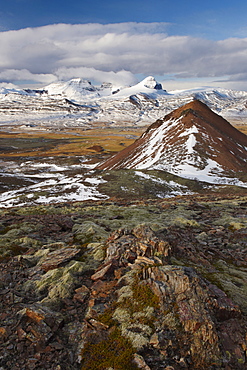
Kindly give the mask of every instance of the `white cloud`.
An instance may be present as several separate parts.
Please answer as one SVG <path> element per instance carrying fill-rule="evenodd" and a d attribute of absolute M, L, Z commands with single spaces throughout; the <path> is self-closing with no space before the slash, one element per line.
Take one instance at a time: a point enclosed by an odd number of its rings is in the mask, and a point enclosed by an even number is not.
<path fill-rule="evenodd" d="M 73 77 L 89 78 L 100 82 L 110 81 L 116 84 L 126 82 L 131 84 L 134 80 L 134 74 L 153 75 L 174 75 L 176 79 L 184 79 L 211 78 L 215 80 L 227 76 L 231 83 L 239 81 L 239 75 L 246 79 L 247 71 L 247 38 L 232 38 L 219 41 L 215 41 L 185 36 L 168 36 L 166 32 L 168 25 L 164 23 L 131 23 L 107 24 L 81 24 L 77 25 L 63 24 L 52 25 L 36 28 L 30 28 L 14 31 L 0 32 L 0 80 L 7 81 L 30 79 L 46 84 L 58 78 L 67 79 Z"/>
<path fill-rule="evenodd" d="M 40 82 L 46 84 L 53 82 L 55 78 L 54 75 L 50 74 L 34 74 L 25 69 L 18 70 L 12 69 L 8 69 L 1 72 L 0 73 L 0 81 L 4 81 L 8 82 L 15 81 L 21 81 L 25 80 L 30 81 L 35 81 Z"/>
<path fill-rule="evenodd" d="M 118 72 L 108 71 L 110 72 L 95 69 L 95 68 L 80 67 L 76 68 L 70 68 L 62 67 L 57 70 L 55 74 L 59 80 L 67 80 L 81 76 L 84 78 L 91 80 L 95 80 L 101 83 L 111 81 L 115 85 L 132 85 L 137 83 L 137 79 L 131 72 L 123 70 Z"/>

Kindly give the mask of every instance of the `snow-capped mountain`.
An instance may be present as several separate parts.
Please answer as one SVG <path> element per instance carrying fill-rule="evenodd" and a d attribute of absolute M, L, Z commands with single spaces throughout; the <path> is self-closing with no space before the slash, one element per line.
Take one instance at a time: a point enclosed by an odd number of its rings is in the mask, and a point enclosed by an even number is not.
<path fill-rule="evenodd" d="M 0 124 L 19 124 L 36 126 L 54 126 L 58 125 L 71 126 L 89 126 L 93 123 L 101 125 L 129 126 L 136 125 L 144 126 L 149 125 L 157 119 L 161 119 L 167 114 L 177 108 L 193 100 L 198 99 L 208 105 L 214 112 L 218 113 L 230 121 L 247 122 L 247 92 L 212 88 L 201 88 L 179 91 L 173 91 L 167 92 L 154 77 L 150 76 L 133 86 L 114 86 L 109 83 L 104 83 L 100 86 L 93 86 L 91 82 L 79 78 L 64 82 L 58 81 L 47 86 L 42 90 L 36 90 L 30 89 L 22 90 L 17 87 L 0 86 Z"/>
<path fill-rule="evenodd" d="M 179 108 L 169 114 L 163 119 L 158 120 L 149 127 L 134 143 L 100 165 L 98 169 L 116 169 L 163 170 L 182 177 L 194 178 L 212 183 L 233 183 L 243 175 L 247 173 L 247 136 L 240 132 L 228 123 L 225 119 L 213 112 L 203 103 L 197 100 L 195 100 Z"/>
<path fill-rule="evenodd" d="M 6 84 L 4 87 L 4 84 L 0 84 L 0 96 L 3 95 L 13 94 L 22 95 L 26 95 L 30 94 L 26 91 L 17 87 L 17 86 L 10 84 Z M 30 93 L 32 93 L 34 92 L 30 90 Z M 11 85 L 13 86 L 10 86 Z"/>
<path fill-rule="evenodd" d="M 73 79 L 66 82 L 62 82 L 62 81 L 55 82 L 45 87 L 44 89 L 48 94 L 49 95 L 53 96 L 54 95 L 58 95 L 63 96 L 71 100 L 76 101 L 80 101 L 84 98 L 87 98 L 94 99 L 100 96 L 101 95 L 97 92 L 97 88 L 96 88 L 92 85 L 90 81 L 81 79 L 82 78 L 75 78 L 77 79 Z"/>

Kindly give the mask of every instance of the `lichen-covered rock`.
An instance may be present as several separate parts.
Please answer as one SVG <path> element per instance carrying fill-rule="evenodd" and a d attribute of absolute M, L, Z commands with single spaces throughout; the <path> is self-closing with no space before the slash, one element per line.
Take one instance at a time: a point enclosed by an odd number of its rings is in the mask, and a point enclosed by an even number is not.
<path fill-rule="evenodd" d="M 65 264 L 80 254 L 80 250 L 77 248 L 70 247 L 66 247 L 61 249 L 60 249 L 50 252 L 47 254 L 45 259 L 42 259 L 39 265 L 41 269 L 47 272 L 48 271 L 56 268 L 60 266 Z"/>
<path fill-rule="evenodd" d="M 181 266 L 176 266 L 169 264 L 169 258 L 172 251 L 170 244 L 159 239 L 151 229 L 143 225 L 129 231 L 123 228 L 111 234 L 107 242 L 106 258 L 96 274 L 92 276 L 92 280 L 110 280 L 120 276 L 114 291 L 118 298 L 112 308 L 111 317 L 113 321 L 117 322 L 123 336 L 129 339 L 136 350 L 142 355 L 147 366 L 157 369 L 163 366 L 178 368 L 203 369 L 214 367 L 218 369 L 224 367 L 226 362 L 232 368 L 239 369 L 243 368 L 246 344 L 245 330 L 240 328 L 239 323 L 242 316 L 240 308 L 219 288 L 205 280 L 192 268 Z M 100 305 L 99 298 L 90 300 L 91 304 L 90 312 L 104 320 L 104 314 L 95 307 Z M 233 336 L 230 332 L 236 328 L 238 335 Z M 160 253 L 161 259 L 156 257 L 157 249 Z M 125 269 L 124 275 L 116 272 Z M 162 256 L 162 246 L 165 255 Z M 148 246 L 145 250 L 142 245 Z M 132 257 L 128 257 L 131 251 Z"/>
<path fill-rule="evenodd" d="M 86 244 L 94 242 L 100 242 L 105 241 L 108 236 L 108 234 L 103 227 L 102 227 L 91 221 L 85 221 L 81 224 L 75 224 L 73 227 L 72 231 L 74 235 L 74 239 L 75 241 L 80 243 L 81 244 Z"/>
<path fill-rule="evenodd" d="M 105 256 L 105 248 L 104 244 L 100 243 L 89 243 L 87 246 L 87 250 L 89 255 L 93 257 L 92 258 L 96 261 L 98 261 L 100 262 L 104 260 Z"/>
<path fill-rule="evenodd" d="M 40 294 L 47 292 L 47 295 L 42 299 L 42 303 L 46 304 L 50 306 L 59 304 L 62 299 L 71 297 L 77 283 L 77 276 L 82 275 L 87 269 L 83 262 L 76 261 L 72 261 L 63 268 L 59 268 L 50 270 L 38 280 L 35 283 Z"/>

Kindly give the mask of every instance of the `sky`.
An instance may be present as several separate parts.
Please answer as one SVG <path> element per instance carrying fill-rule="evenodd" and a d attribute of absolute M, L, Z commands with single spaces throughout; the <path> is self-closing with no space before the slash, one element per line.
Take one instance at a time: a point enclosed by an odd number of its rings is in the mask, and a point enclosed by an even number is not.
<path fill-rule="evenodd" d="M 58 80 L 66 80 L 79 77 L 88 79 L 94 83 L 111 82 L 115 85 L 131 85 L 152 74 L 162 84 L 164 89 L 171 90 L 204 86 L 213 86 L 247 91 L 247 2 L 240 0 L 213 0 L 202 1 L 166 0 L 126 0 L 122 1 L 112 0 L 76 0 L 72 1 L 56 0 L 0 0 L 0 84 L 12 83 L 24 87 L 30 86 L 41 87 Z"/>

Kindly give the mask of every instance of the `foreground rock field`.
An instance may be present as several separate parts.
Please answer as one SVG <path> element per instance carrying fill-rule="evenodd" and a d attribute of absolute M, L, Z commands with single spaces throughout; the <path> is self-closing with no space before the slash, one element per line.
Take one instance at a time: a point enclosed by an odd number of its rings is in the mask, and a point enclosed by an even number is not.
<path fill-rule="evenodd" d="M 0 370 L 31 369 L 44 370 L 91 369 L 98 370 L 164 369 L 168 370 L 189 369 L 247 369 L 247 343 L 247 258 L 246 252 L 247 240 L 246 195 L 215 195 L 181 196 L 169 199 L 131 200 L 115 199 L 0 209 Z"/>

